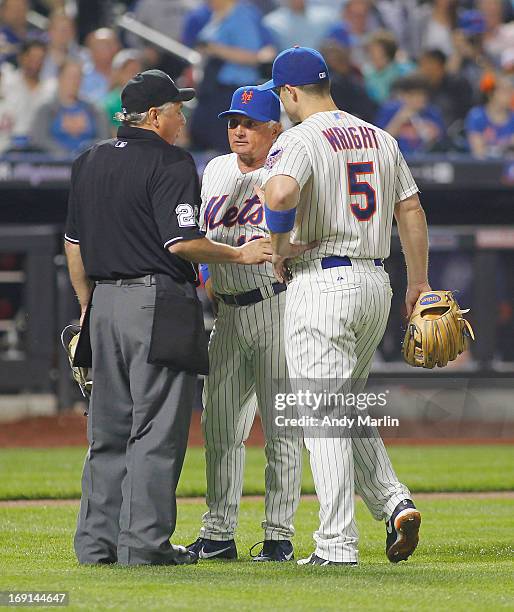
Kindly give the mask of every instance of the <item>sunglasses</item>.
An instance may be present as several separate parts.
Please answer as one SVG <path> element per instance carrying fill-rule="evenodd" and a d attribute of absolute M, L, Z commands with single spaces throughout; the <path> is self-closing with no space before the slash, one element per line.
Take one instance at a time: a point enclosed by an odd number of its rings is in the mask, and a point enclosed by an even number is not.
<path fill-rule="evenodd" d="M 228 129 L 236 129 L 240 124 L 243 128 L 251 130 L 257 128 L 264 123 L 251 119 L 247 118 L 235 117 L 230 117 L 228 120 Z"/>

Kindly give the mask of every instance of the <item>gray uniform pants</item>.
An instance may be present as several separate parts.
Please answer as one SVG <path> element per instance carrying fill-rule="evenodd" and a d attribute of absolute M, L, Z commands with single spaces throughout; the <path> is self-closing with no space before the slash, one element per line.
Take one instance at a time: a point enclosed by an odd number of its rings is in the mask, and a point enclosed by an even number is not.
<path fill-rule="evenodd" d="M 158 564 L 172 563 L 176 553 L 169 540 L 174 531 L 176 522 L 176 502 L 175 493 L 186 450 L 196 380 L 195 376 L 147 363 L 155 300 L 155 286 L 99 284 L 94 290 L 91 314 L 91 340 L 93 355 L 93 389 L 88 420 L 89 449 L 85 462 L 82 480 L 82 496 L 75 541 L 75 550 L 80 563 Z"/>

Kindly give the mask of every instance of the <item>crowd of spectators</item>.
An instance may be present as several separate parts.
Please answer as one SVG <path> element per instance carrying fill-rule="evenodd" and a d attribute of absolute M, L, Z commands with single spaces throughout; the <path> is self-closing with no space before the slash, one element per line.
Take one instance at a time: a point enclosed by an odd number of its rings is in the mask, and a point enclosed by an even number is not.
<path fill-rule="evenodd" d="M 514 155 L 514 0 L 220 0 L 127 0 L 126 6 L 140 22 L 198 51 L 203 58 L 201 70 L 132 34 L 116 30 L 114 18 L 79 39 L 71 1 L 45 0 L 48 24 L 44 31 L 30 26 L 29 11 L 39 10 L 41 2 L 22 0 L 0 0 L 0 152 L 34 151 L 71 157 L 91 143 L 115 133 L 114 114 L 120 110 L 120 92 L 124 83 L 142 69 L 158 66 L 186 84 L 196 86 L 199 95 L 189 111 L 188 129 L 182 144 L 197 150 L 226 151 L 226 127 L 216 116 L 229 105 L 234 88 L 260 82 L 269 78 L 273 58 L 283 49 L 296 44 L 315 47 L 324 54 L 330 67 L 333 97 L 340 108 L 376 124 L 395 136 L 405 154 L 468 153 L 478 158 L 495 158 Z"/>

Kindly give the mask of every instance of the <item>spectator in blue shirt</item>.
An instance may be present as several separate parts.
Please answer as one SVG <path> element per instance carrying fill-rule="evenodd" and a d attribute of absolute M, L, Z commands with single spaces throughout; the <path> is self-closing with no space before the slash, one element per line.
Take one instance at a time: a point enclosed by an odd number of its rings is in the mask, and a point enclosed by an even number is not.
<path fill-rule="evenodd" d="M 499 157 L 514 154 L 514 112 L 512 108 L 514 97 L 514 88 L 509 78 L 501 77 L 496 80 L 494 88 L 488 95 L 488 99 L 485 105 L 472 108 L 466 119 L 466 131 L 471 152 L 473 156 L 478 158 Z"/>
<path fill-rule="evenodd" d="M 199 7 L 189 12 L 184 18 L 181 40 L 182 43 L 192 48 L 196 47 L 198 43 L 198 35 L 212 18 L 212 10 L 207 2 Z"/>
<path fill-rule="evenodd" d="M 75 154 L 83 150 L 95 142 L 109 137 L 109 127 L 105 113 L 94 105 L 79 97 L 82 77 L 82 67 L 80 63 L 70 60 L 60 68 L 57 96 L 41 106 L 35 116 L 29 134 L 31 145 L 53 154 L 66 156 Z"/>
<path fill-rule="evenodd" d="M 397 139 L 401 151 L 405 154 L 425 153 L 442 147 L 445 140 L 445 129 L 442 117 L 437 109 L 429 104 L 429 92 L 428 85 L 422 77 L 412 74 L 401 78 L 394 87 L 398 99 L 385 103 L 380 110 L 375 123 Z"/>
<path fill-rule="evenodd" d="M 27 16 L 29 8 L 28 0 L 5 0 L 1 3 L 0 10 L 0 63 L 7 61 L 12 63 L 16 63 L 17 55 L 20 52 L 22 44 L 30 37 L 35 37 L 28 27 L 27 20 Z"/>
<path fill-rule="evenodd" d="M 191 141 L 194 148 L 224 151 L 228 150 L 225 125 L 217 119 L 218 114 L 230 105 L 234 89 L 248 83 L 257 83 L 263 80 L 260 73 L 260 65 L 272 61 L 276 53 L 269 34 L 263 26 L 261 14 L 257 8 L 250 4 L 236 0 L 208 0 L 212 13 L 211 19 L 197 35 L 197 47 L 205 56 L 207 60 L 204 69 L 204 78 L 198 89 L 198 103 L 190 122 Z"/>
<path fill-rule="evenodd" d="M 334 20 L 334 11 L 323 6 L 309 6 L 306 0 L 287 0 L 283 6 L 268 14 L 264 19 L 264 24 L 271 30 L 278 51 L 298 45 L 319 49 L 320 43 L 324 38 Z"/>
<path fill-rule="evenodd" d="M 213 12 L 212 18 L 198 35 L 198 44 L 202 52 L 211 58 L 216 58 L 222 61 L 217 78 L 218 82 L 232 87 L 257 82 L 260 77 L 258 65 L 261 61 L 272 60 L 276 49 L 270 47 L 271 39 L 265 33 L 260 12 L 252 5 L 234 0 L 210 0 L 209 4 Z"/>
<path fill-rule="evenodd" d="M 84 67 L 81 94 L 85 99 L 99 104 L 109 92 L 112 73 L 112 63 L 113 59 L 120 47 L 119 41 L 115 32 L 108 28 L 101 28 L 88 34 L 86 40 L 86 44 L 89 54 L 88 61 Z"/>
<path fill-rule="evenodd" d="M 204 2 L 206 3 L 191 11 L 185 17 L 181 37 L 181 42 L 189 47 L 193 48 L 202 43 L 199 39 L 199 34 L 212 18 L 213 12 L 208 2 Z M 273 39 L 272 32 L 260 22 L 261 16 L 257 11 L 256 15 L 259 22 L 265 44 L 273 44 Z M 249 8 L 254 8 L 253 5 Z"/>

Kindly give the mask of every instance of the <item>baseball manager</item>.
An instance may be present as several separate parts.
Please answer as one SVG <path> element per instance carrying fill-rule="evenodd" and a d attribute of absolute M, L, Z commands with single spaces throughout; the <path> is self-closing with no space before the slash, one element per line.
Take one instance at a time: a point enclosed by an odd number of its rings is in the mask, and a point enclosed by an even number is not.
<path fill-rule="evenodd" d="M 253 557 L 255 561 L 290 561 L 293 557 L 293 519 L 300 497 L 303 440 L 297 436 L 289 436 L 273 425 L 276 413 L 271 389 L 290 392 L 283 340 L 283 315 L 286 285 L 275 281 L 272 265 L 251 266 L 218 265 L 202 266 L 207 292 L 218 304 L 217 316 L 209 344 L 210 371 L 204 385 L 204 408 L 202 420 L 206 451 L 207 511 L 203 516 L 200 537 L 188 547 L 204 559 L 237 558 L 237 550 L 234 538 L 238 519 L 245 459 L 245 445 L 258 407 L 265 438 L 266 469 L 264 539 L 261 551 Z M 260 92 L 256 86 L 243 86 L 234 92 L 230 108 L 218 116 L 227 120 L 227 135 L 232 153 L 217 157 L 210 161 L 203 174 L 201 219 L 202 227 L 213 240 L 235 245 L 269 236 L 265 222 L 262 204 L 254 193 L 254 184 L 261 184 L 266 174 L 264 163 L 271 147 L 281 131 L 279 99 L 272 91 Z"/>

